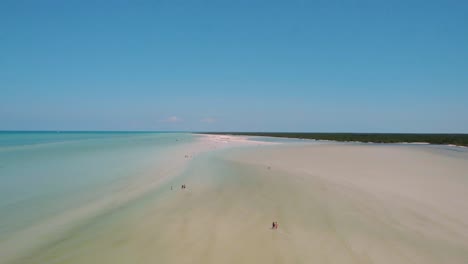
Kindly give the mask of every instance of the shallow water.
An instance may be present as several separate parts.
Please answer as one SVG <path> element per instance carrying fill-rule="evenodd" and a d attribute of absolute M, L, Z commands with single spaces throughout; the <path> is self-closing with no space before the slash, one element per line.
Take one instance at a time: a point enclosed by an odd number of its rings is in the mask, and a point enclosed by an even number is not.
<path fill-rule="evenodd" d="M 184 172 L 168 181 L 158 188 L 118 208 L 106 212 L 90 220 L 63 234 L 62 238 L 55 243 L 51 243 L 20 258 L 16 263 L 155 263 L 210 263 L 244 261 L 254 253 L 252 244 L 263 243 L 270 239 L 269 221 L 275 213 L 269 204 L 270 198 L 255 194 L 264 183 L 261 178 L 267 177 L 265 169 L 246 166 L 225 159 L 226 150 L 216 150 L 196 157 Z M 256 240 L 239 245 L 238 235 L 256 234 L 256 230 L 261 232 L 252 237 Z M 269 255 L 263 249 L 261 259 L 273 260 L 277 255 Z M 246 197 L 253 197 L 252 207 L 246 207 Z M 216 238 L 220 230 L 225 233 L 226 238 Z M 277 239 L 284 240 L 284 231 L 280 231 Z M 187 184 L 187 189 L 181 191 L 180 184 Z"/>
<path fill-rule="evenodd" d="M 167 153 L 174 149 L 183 147 L 195 140 L 191 134 L 170 133 L 68 132 L 64 133 L 48 132 L 1 132 L 0 137 L 0 257 L 4 259 L 12 252 L 23 252 L 16 245 L 27 248 L 28 241 L 35 234 L 35 230 L 46 226 L 50 223 L 61 223 L 56 229 L 63 227 L 71 228 L 78 219 L 82 220 L 100 211 L 99 207 L 120 201 L 124 195 L 128 195 L 124 189 L 136 180 L 141 180 L 150 171 L 164 169 Z M 45 244 L 50 232 L 43 232 L 44 238 L 41 242 Z M 110 197 L 115 200 L 108 202 L 95 202 Z M 57 231 L 51 226 L 50 231 Z M 83 208 L 77 213 L 77 208 Z"/>

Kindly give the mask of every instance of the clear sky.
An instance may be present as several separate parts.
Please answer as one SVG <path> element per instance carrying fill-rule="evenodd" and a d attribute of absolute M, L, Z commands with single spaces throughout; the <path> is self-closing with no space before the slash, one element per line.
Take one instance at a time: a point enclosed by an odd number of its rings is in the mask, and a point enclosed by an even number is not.
<path fill-rule="evenodd" d="M 272 131 L 365 132 L 455 132 L 468 133 L 468 1 L 425 0 L 313 1 L 200 1 L 192 0 L 142 1 L 0 0 L 0 130 L 161 130 Z"/>

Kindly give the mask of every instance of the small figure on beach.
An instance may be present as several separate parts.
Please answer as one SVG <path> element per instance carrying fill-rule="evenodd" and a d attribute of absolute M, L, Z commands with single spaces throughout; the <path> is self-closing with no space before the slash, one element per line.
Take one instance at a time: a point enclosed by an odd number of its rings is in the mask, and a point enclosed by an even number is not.
<path fill-rule="evenodd" d="M 275 220 L 273 223 L 272 221 L 272 229 L 278 229 L 278 224 Z"/>
<path fill-rule="evenodd" d="M 181 187 L 181 189 L 186 189 L 186 187 L 184 183 Z"/>

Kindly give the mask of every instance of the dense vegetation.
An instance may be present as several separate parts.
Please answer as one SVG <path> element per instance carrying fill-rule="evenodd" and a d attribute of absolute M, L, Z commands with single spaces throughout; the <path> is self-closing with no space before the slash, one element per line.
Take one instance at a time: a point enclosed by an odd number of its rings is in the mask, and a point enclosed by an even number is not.
<path fill-rule="evenodd" d="M 259 136 L 278 137 L 293 138 L 308 139 L 323 140 L 344 141 L 348 142 L 353 141 L 380 143 L 391 143 L 414 142 L 425 142 L 433 144 L 451 144 L 461 146 L 468 146 L 468 134 L 410 134 L 388 133 L 295 133 L 287 132 L 289 133 L 265 132 L 210 132 L 209 134 L 221 134 Z"/>

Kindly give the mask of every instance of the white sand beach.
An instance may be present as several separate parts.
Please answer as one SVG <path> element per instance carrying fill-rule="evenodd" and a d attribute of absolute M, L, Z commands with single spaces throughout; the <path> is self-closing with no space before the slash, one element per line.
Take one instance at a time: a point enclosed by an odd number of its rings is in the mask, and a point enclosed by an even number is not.
<path fill-rule="evenodd" d="M 46 246 L 18 260 L 23 263 L 411 263 L 468 263 L 468 152 L 421 145 L 343 144 L 336 143 L 310 144 L 276 144 L 249 140 L 243 137 L 202 135 L 194 149 L 176 154 L 187 161 L 180 171 L 144 192 L 138 199 L 130 198 L 113 210 L 70 231 L 64 238 Z M 278 221 L 278 230 L 271 230 L 272 221 Z M 180 184 L 186 184 L 188 189 L 180 190 Z"/>

